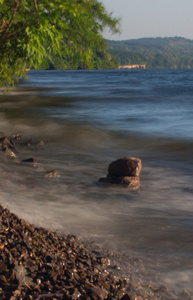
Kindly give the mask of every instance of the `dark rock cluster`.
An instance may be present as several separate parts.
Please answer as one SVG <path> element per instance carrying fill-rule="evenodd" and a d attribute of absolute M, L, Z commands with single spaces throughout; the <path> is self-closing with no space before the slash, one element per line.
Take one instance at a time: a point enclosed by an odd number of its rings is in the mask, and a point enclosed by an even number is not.
<path fill-rule="evenodd" d="M 45 179 L 46 178 L 59 178 L 60 176 L 58 172 L 59 171 L 53 170 L 46 171 L 41 167 L 40 167 L 37 161 L 34 157 L 25 158 L 21 160 L 18 159 L 19 150 L 23 147 L 27 149 L 34 149 L 34 147 L 41 147 L 45 145 L 44 141 L 39 141 L 29 140 L 25 138 L 24 138 L 20 135 L 16 134 L 11 137 L 10 138 L 3 134 L 0 138 L 0 148 L 4 154 L 15 162 L 25 164 L 31 166 L 40 170 L 44 172 Z"/>
<path fill-rule="evenodd" d="M 129 157 L 124 157 L 119 159 L 118 159 L 110 164 L 108 168 L 108 172 L 107 176 L 99 179 L 99 182 L 110 184 L 119 184 L 123 185 L 123 186 L 134 190 L 139 189 L 140 185 L 140 181 L 139 177 L 141 169 L 141 161 L 139 158 Z"/>
<path fill-rule="evenodd" d="M 107 271 L 106 267 L 110 262 L 108 258 L 104 257 L 97 257 L 91 252 L 84 248 L 74 235 L 65 237 L 44 229 L 36 227 L 27 223 L 13 214 L 8 210 L 0 206 L 0 299 L 8 299 L 12 300 L 21 299 L 37 300 L 42 299 L 80 299 L 89 300 L 116 299 L 127 300 L 140 298 L 131 298 L 129 294 L 125 290 L 128 285 L 126 280 L 119 279 L 112 273 Z"/>

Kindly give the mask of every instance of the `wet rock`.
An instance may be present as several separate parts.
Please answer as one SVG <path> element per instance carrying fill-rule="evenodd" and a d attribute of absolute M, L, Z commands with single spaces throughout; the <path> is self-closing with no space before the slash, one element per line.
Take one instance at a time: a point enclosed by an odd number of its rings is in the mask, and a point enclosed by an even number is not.
<path fill-rule="evenodd" d="M 42 140 L 41 140 L 38 145 L 43 146 L 45 145 L 45 142 Z"/>
<path fill-rule="evenodd" d="M 34 284 L 32 283 L 32 279 L 28 276 L 27 277 L 27 272 L 26 268 L 22 265 L 17 265 L 19 266 L 15 266 L 14 271 L 15 271 L 15 275 L 18 281 L 20 286 L 24 285 L 25 284 L 30 285 Z"/>
<path fill-rule="evenodd" d="M 11 142 L 11 140 L 10 140 L 6 137 L 2 137 L 1 139 L 0 137 L 0 143 L 4 146 L 13 144 Z"/>
<path fill-rule="evenodd" d="M 45 175 L 45 177 L 50 178 L 59 178 L 60 176 L 57 170 L 50 170 L 52 171 L 48 171 Z"/>
<path fill-rule="evenodd" d="M 42 140 L 38 140 L 32 139 L 28 141 L 27 145 L 30 146 L 41 145 L 45 145 L 45 142 Z"/>
<path fill-rule="evenodd" d="M 29 163 L 33 164 L 34 168 L 37 164 L 37 162 L 35 158 L 30 158 L 20 161 L 24 163 Z"/>
<path fill-rule="evenodd" d="M 129 188 L 135 190 L 135 189 L 139 189 L 140 185 L 140 181 L 139 177 L 120 176 L 111 176 L 107 175 L 109 176 L 102 178 L 99 179 L 99 182 L 103 183 L 112 184 L 118 184 L 122 185 L 127 188 Z"/>
<path fill-rule="evenodd" d="M 22 138 L 22 136 L 18 134 L 14 135 L 13 134 L 13 139 L 16 140 L 21 140 Z"/>
<path fill-rule="evenodd" d="M 139 158 L 129 157 L 125 157 L 118 159 L 110 164 L 108 170 L 108 175 L 111 176 L 118 176 L 124 177 L 122 176 L 130 177 L 130 176 L 134 177 L 138 177 L 140 174 L 141 169 L 142 165 L 141 166 L 141 161 Z"/>
<path fill-rule="evenodd" d="M 125 291 L 123 290 L 118 290 L 116 295 L 117 295 L 119 299 L 122 299 L 125 295 Z"/>
<path fill-rule="evenodd" d="M 185 288 L 180 294 L 181 299 L 185 299 L 183 300 L 188 299 L 186 300 L 191 299 L 192 299 L 190 294 L 189 291 L 188 292 Z"/>
<path fill-rule="evenodd" d="M 5 151 L 5 149 L 9 149 L 15 151 L 16 151 L 15 145 L 14 145 L 13 141 L 7 138 L 7 137 L 4 137 L 0 138 L 0 144 L 3 151 Z"/>
<path fill-rule="evenodd" d="M 125 295 L 120 299 L 123 300 L 131 300 L 130 296 L 127 294 Z"/>
<path fill-rule="evenodd" d="M 89 284 L 89 288 L 91 292 L 91 295 L 95 296 L 93 295 L 97 296 L 97 300 L 98 298 L 102 300 L 105 299 L 108 293 L 106 290 L 92 284 Z"/>
<path fill-rule="evenodd" d="M 17 157 L 13 151 L 7 147 L 4 147 L 3 150 L 5 154 L 6 155 L 15 160 L 17 159 Z"/>
<path fill-rule="evenodd" d="M 108 257 L 99 257 L 98 260 L 99 260 L 101 265 L 111 266 L 110 265 L 110 261 Z"/>
<path fill-rule="evenodd" d="M 139 176 L 141 169 L 141 161 L 139 158 L 129 157 L 123 157 L 111 163 L 108 168 L 108 172 L 107 176 L 99 179 L 99 182 L 106 184 L 116 184 L 121 185 L 132 190 L 138 190 L 140 186 L 140 181 Z"/>

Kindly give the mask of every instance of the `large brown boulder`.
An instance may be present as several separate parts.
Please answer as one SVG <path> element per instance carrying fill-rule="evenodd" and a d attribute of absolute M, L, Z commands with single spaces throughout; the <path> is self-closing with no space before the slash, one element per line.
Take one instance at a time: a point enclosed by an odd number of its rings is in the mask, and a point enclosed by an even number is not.
<path fill-rule="evenodd" d="M 129 157 L 125 157 L 115 160 L 109 165 L 108 172 L 107 176 L 99 179 L 99 183 L 100 182 L 108 184 L 118 184 L 133 190 L 135 190 L 139 189 L 140 185 L 140 181 L 139 176 L 141 169 L 142 166 L 141 161 L 139 158 Z"/>
<path fill-rule="evenodd" d="M 110 164 L 108 170 L 108 175 L 113 176 L 131 176 L 138 177 L 140 173 L 141 169 L 142 166 L 141 161 L 139 158 L 129 157 L 125 157 L 118 159 Z"/>

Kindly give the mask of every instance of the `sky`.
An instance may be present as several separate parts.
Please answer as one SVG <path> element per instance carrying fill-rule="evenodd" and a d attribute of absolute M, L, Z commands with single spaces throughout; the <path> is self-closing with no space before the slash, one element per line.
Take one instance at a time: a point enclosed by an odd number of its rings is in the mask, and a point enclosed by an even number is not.
<path fill-rule="evenodd" d="M 100 0 L 106 8 L 108 12 L 112 12 L 114 17 L 121 18 L 120 26 L 121 34 L 111 34 L 107 31 L 104 32 L 104 37 L 108 39 L 115 40 L 120 40 L 135 39 L 145 37 L 173 37 L 178 36 L 193 39 L 193 0 Z"/>

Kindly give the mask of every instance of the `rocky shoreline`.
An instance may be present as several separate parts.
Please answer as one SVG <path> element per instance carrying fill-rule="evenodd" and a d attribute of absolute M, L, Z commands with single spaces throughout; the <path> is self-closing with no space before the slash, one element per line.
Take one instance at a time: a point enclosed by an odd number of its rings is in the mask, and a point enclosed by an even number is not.
<path fill-rule="evenodd" d="M 120 299 L 124 300 L 137 299 L 142 299 L 137 297 L 129 295 L 126 290 L 129 286 L 127 280 L 117 278 L 112 271 L 107 271 L 110 261 L 107 257 L 101 256 L 83 246 L 75 235 L 62 236 L 58 233 L 34 226 L 21 219 L 6 208 L 0 205 L 0 299 L 8 299 L 12 300 L 21 299 L 37 300 L 42 299 L 83 299 L 87 300 L 108 299 Z M 20 153 L 21 147 L 30 147 L 35 144 L 42 146 L 44 143 L 43 141 L 35 143 L 24 138 L 17 134 L 10 138 L 3 134 L 0 140 L 0 144 L 3 156 L 9 158 L 11 163 L 18 163 L 30 165 L 37 169 L 39 165 L 34 157 L 18 160 L 18 153 Z M 45 177 L 53 178 L 60 177 L 56 170 L 49 171 L 41 170 Z"/>
<path fill-rule="evenodd" d="M 114 263 L 110 261 L 111 257 L 86 245 L 81 244 L 76 236 L 72 235 L 65 236 L 28 223 L 0 205 L 0 300 L 7 299 L 14 300 L 25 299 L 23 300 L 56 299 L 70 299 L 74 300 L 78 299 L 93 300 L 113 299 L 128 300 L 162 300 L 191 299 L 191 295 L 185 292 L 179 298 L 168 290 L 166 286 L 160 285 L 156 287 L 146 284 L 140 279 L 138 284 L 135 280 L 115 274 Z M 33 169 L 41 173 L 45 180 L 54 179 L 58 180 L 60 174 L 55 170 L 45 170 L 33 156 L 28 158 L 22 154 L 22 149 L 29 149 L 34 154 L 34 149 L 37 151 L 45 145 L 44 141 L 33 141 L 16 134 L 12 137 L 2 134 L 0 140 L 0 144 L 2 156 L 6 163 L 14 164 L 29 167 L 33 177 Z M 139 175 L 141 168 L 141 160 L 134 158 L 124 157 L 110 164 L 107 176 L 99 181 L 106 184 L 120 184 L 131 189 L 135 189 L 139 187 Z"/>
<path fill-rule="evenodd" d="M 84 247 L 75 236 L 69 235 L 65 237 L 42 228 L 38 228 L 33 225 L 29 224 L 12 213 L 7 209 L 0 206 L 0 299 L 48 299 L 91 299 L 95 300 L 100 299 L 120 299 L 124 300 L 135 299 L 143 299 L 140 297 L 135 297 L 128 282 L 124 279 L 119 279 L 111 272 L 106 269 L 110 262 L 107 257 L 98 257 Z M 130 295 L 126 289 L 130 288 Z"/>

